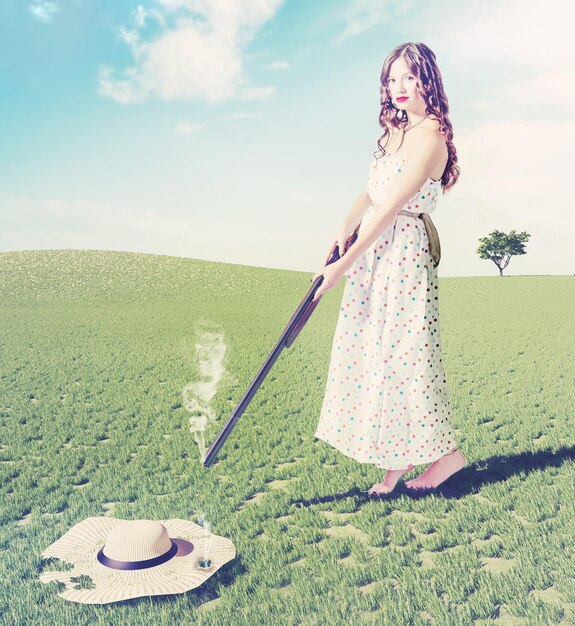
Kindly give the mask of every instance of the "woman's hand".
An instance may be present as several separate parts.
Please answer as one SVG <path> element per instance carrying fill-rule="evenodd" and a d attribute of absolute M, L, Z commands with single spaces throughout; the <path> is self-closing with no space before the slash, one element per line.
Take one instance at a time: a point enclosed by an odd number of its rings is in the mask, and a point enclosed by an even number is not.
<path fill-rule="evenodd" d="M 315 301 L 324 294 L 327 290 L 338 286 L 342 277 L 344 276 L 345 268 L 340 260 L 337 261 L 326 266 L 319 272 L 315 274 L 311 280 L 312 284 L 319 276 L 323 275 L 323 281 L 317 290 L 314 295 L 313 301 Z"/>
<path fill-rule="evenodd" d="M 336 235 L 335 240 L 331 244 L 325 259 L 324 262 L 324 267 L 332 255 L 336 246 L 338 247 L 338 252 L 340 258 L 344 256 L 345 252 L 345 244 L 347 240 L 353 233 L 355 229 L 350 227 L 345 221 L 340 227 Z"/>

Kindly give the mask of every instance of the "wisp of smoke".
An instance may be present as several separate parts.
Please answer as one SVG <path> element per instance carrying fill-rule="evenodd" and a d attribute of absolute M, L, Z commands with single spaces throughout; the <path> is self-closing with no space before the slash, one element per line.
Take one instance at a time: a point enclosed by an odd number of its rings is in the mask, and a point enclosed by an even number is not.
<path fill-rule="evenodd" d="M 216 392 L 218 385 L 225 373 L 223 362 L 226 351 L 226 346 L 224 342 L 224 334 L 220 327 L 208 321 L 201 320 L 196 331 L 197 338 L 195 348 L 199 372 L 199 379 L 187 384 L 182 391 L 184 407 L 190 412 L 190 430 L 194 435 L 195 440 L 199 447 L 201 458 L 205 457 L 206 448 L 204 435 L 208 423 L 217 419 L 210 403 Z"/>

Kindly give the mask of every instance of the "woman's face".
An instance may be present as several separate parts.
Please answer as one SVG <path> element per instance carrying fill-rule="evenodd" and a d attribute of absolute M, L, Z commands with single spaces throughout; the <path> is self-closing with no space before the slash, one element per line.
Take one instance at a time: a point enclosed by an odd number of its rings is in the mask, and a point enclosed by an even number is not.
<path fill-rule="evenodd" d="M 393 105 L 397 108 L 416 112 L 425 107 L 424 99 L 420 96 L 417 90 L 417 76 L 412 73 L 404 58 L 400 57 L 392 63 L 387 81 L 387 87 L 391 96 Z"/>

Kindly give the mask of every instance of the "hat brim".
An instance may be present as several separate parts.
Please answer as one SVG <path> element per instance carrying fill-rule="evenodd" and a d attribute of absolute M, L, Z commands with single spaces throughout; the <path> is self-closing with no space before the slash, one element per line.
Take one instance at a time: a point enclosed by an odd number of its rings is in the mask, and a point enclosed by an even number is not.
<path fill-rule="evenodd" d="M 171 539 L 183 539 L 194 544 L 191 552 L 179 549 L 175 556 L 161 565 L 142 570 L 117 570 L 102 565 L 97 558 L 97 553 L 104 544 L 111 529 L 126 520 L 107 517 L 90 517 L 78 523 L 40 554 L 45 558 L 57 558 L 73 564 L 74 568 L 69 571 L 45 571 L 39 577 L 44 584 L 56 580 L 66 584 L 66 590 L 58 594 L 63 598 L 80 603 L 101 604 L 119 601 L 142 596 L 183 593 L 200 585 L 211 576 L 223 565 L 234 558 L 236 553 L 233 543 L 227 538 L 212 534 L 207 537 L 205 528 L 188 520 L 179 519 L 159 520 L 165 527 Z M 73 588 L 78 584 L 70 579 L 82 575 L 90 576 L 93 584 L 92 589 L 81 589 Z M 200 567 L 198 562 L 206 558 L 210 560 L 210 567 Z"/>

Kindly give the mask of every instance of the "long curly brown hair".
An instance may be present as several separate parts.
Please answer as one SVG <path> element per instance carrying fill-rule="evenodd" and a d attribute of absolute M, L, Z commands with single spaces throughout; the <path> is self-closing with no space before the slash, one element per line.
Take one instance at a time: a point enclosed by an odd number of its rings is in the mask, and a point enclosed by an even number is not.
<path fill-rule="evenodd" d="M 453 140 L 453 131 L 451 122 L 448 116 L 449 107 L 447 97 L 444 90 L 441 74 L 437 65 L 435 55 L 429 47 L 422 43 L 409 42 L 396 46 L 385 59 L 381 73 L 380 93 L 381 97 L 381 111 L 379 117 L 379 124 L 385 130 L 377 142 L 381 158 L 386 154 L 385 149 L 391 137 L 391 127 L 397 128 L 404 128 L 408 119 L 406 111 L 398 109 L 394 106 L 388 86 L 388 79 L 391 66 L 396 59 L 402 56 L 410 70 L 417 78 L 417 88 L 419 93 L 426 102 L 425 114 L 431 118 L 439 120 L 439 130 L 445 137 L 449 156 L 441 180 L 444 193 L 455 184 L 460 174 L 460 169 L 457 164 L 457 155 Z M 380 142 L 387 137 L 385 146 Z M 375 151 L 374 156 L 378 158 Z"/>

